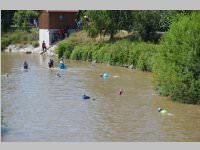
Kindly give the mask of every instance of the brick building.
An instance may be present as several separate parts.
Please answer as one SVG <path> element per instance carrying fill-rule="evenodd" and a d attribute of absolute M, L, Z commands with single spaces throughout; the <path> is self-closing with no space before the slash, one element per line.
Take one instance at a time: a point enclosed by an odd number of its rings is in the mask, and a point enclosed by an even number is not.
<path fill-rule="evenodd" d="M 42 41 L 44 41 L 46 42 L 46 46 L 49 47 L 49 46 L 54 40 L 54 33 L 62 28 L 67 28 L 70 30 L 68 31 L 75 29 L 76 25 L 76 21 L 75 23 L 77 13 L 80 12 L 77 10 L 43 10 L 39 11 L 39 42 L 41 46 Z"/>

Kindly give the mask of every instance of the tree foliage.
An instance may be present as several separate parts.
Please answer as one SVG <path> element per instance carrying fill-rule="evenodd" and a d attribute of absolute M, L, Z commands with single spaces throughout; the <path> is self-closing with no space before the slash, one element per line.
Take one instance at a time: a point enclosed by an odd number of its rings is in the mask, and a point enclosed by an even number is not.
<path fill-rule="evenodd" d="M 194 103 L 192 104 L 200 103 L 200 11 L 192 12 L 192 15 L 183 15 L 179 17 L 179 19 L 173 21 L 169 31 L 164 37 L 161 43 L 162 47 L 157 57 L 153 68 L 155 81 L 157 90 L 163 95 L 172 97 L 173 100 L 179 101 L 185 103 Z"/>
<path fill-rule="evenodd" d="M 13 20 L 15 25 L 16 25 L 21 29 L 26 29 L 26 28 L 30 23 L 30 19 L 32 19 L 37 18 L 38 14 L 38 12 L 33 10 L 19 10 L 15 12 L 14 15 Z"/>
<path fill-rule="evenodd" d="M 159 28 L 160 31 L 168 31 L 170 26 L 174 19 L 176 19 L 180 16 L 178 15 L 185 15 L 189 14 L 187 15 L 191 14 L 192 11 L 188 10 L 164 10 L 163 12 L 162 10 L 160 14 L 161 16 L 159 24 L 160 27 Z"/>
<path fill-rule="evenodd" d="M 85 28 L 89 33 L 90 36 L 95 37 L 100 34 L 101 35 L 110 35 L 110 39 L 113 39 L 114 34 L 119 30 L 125 29 L 124 30 L 130 31 L 132 26 L 132 18 L 131 11 L 127 10 L 103 10 L 101 11 L 97 10 L 93 11 L 87 11 L 86 14 L 87 16 L 88 14 L 90 21 L 93 23 Z"/>
<path fill-rule="evenodd" d="M 156 31 L 163 31 L 165 32 L 169 30 L 169 27 L 173 20 L 178 17 L 180 13 L 185 15 L 191 13 L 191 11 L 187 11 L 167 10 L 100 10 L 102 11 L 97 10 L 93 10 L 91 11 L 84 11 L 84 15 L 90 16 L 89 17 L 90 22 L 93 22 L 89 25 L 85 26 L 85 28 L 88 32 L 91 37 L 95 37 L 98 35 L 110 35 L 110 39 L 113 39 L 114 34 L 121 30 L 134 31 L 134 32 L 139 34 L 143 41 L 158 41 L 159 37 L 161 37 L 156 34 Z"/>
<path fill-rule="evenodd" d="M 11 26 L 13 22 L 12 19 L 15 12 L 14 10 L 2 10 L 1 13 L 1 31 L 3 32 L 7 32 L 10 27 L 10 24 Z"/>

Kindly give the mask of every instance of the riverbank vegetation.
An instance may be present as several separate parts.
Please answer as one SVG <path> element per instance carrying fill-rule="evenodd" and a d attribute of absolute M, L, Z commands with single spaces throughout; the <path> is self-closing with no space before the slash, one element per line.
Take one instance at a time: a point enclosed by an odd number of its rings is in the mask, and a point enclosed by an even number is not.
<path fill-rule="evenodd" d="M 30 20 L 36 19 L 38 15 L 37 11 L 28 10 L 30 11 L 23 10 L 11 11 L 6 10 L 2 10 L 2 21 L 1 32 L 2 30 L 1 39 L 1 50 L 3 50 L 8 46 L 11 44 L 17 44 L 22 46 L 28 44 L 32 44 L 34 48 L 38 46 L 39 34 L 37 28 L 34 28 L 36 27 L 32 25 Z"/>
<path fill-rule="evenodd" d="M 73 40 L 73 34 L 72 37 L 66 41 L 58 43 L 58 47 L 57 51 L 59 56 L 76 60 L 81 60 L 94 61 L 98 63 L 105 63 L 113 65 L 122 66 L 128 66 L 132 65 L 132 67 L 145 71 L 150 71 L 152 70 L 153 60 L 154 53 L 156 53 L 158 49 L 159 45 L 154 44 L 150 43 L 140 42 L 133 42 L 130 40 L 121 40 L 114 42 L 100 41 L 96 41 L 90 42 L 92 41 L 82 42 L 76 42 L 79 40 Z"/>
<path fill-rule="evenodd" d="M 174 21 L 170 27 L 170 30 L 166 34 L 163 39 L 161 43 L 161 47 L 154 62 L 154 67 L 153 72 L 157 90 L 164 96 L 170 96 L 174 100 L 186 103 L 200 104 L 200 12 L 198 11 L 191 14 L 193 15 L 180 16 L 179 19 Z"/>
<path fill-rule="evenodd" d="M 81 38 L 79 37 L 85 31 L 78 32 L 72 35 L 66 40 L 58 44 L 57 52 L 61 58 L 62 57 L 78 60 L 82 60 L 95 61 L 101 63 L 108 63 L 112 65 L 126 66 L 130 65 L 135 68 L 141 70 L 154 72 L 155 89 L 162 95 L 171 97 L 173 100 L 185 103 L 200 104 L 200 61 L 200 46 L 199 48 L 200 42 L 200 12 L 196 11 L 190 12 L 184 11 L 180 13 L 173 11 L 167 13 L 162 16 L 158 16 L 158 12 L 137 12 L 133 18 L 137 18 L 140 21 L 129 25 L 133 27 L 131 31 L 127 26 L 125 28 L 129 35 L 122 37 L 115 37 L 119 32 L 123 30 L 123 24 L 118 23 L 113 26 L 112 23 L 112 19 L 121 20 L 117 17 L 124 18 L 128 13 L 122 13 L 118 12 L 118 15 L 111 14 L 110 11 L 107 16 L 106 12 L 101 12 L 102 16 L 97 15 L 98 11 L 94 11 L 94 15 L 91 11 L 85 13 L 92 18 L 90 25 L 86 25 L 84 29 L 89 35 Z M 155 33 L 158 31 L 163 31 L 166 33 L 159 36 Z M 130 19 L 130 16 L 126 17 Z"/>
<path fill-rule="evenodd" d="M 1 39 L 1 50 L 3 50 L 8 46 L 11 44 L 16 44 L 20 46 L 21 44 L 21 46 L 25 45 L 30 44 L 34 47 L 40 46 L 39 45 L 38 41 L 39 39 L 38 30 L 34 28 L 28 31 L 19 30 L 14 32 L 11 32 L 3 33 Z"/>
<path fill-rule="evenodd" d="M 153 72 L 154 78 L 155 88 L 160 95 L 169 96 L 174 100 L 179 102 L 196 104 L 200 104 L 200 11 L 183 11 L 169 10 L 165 11 L 161 10 L 141 10 L 143 11 L 129 10 L 88 10 L 86 11 L 80 11 L 77 19 L 81 19 L 83 24 L 82 28 L 78 28 L 79 31 L 73 33 L 66 39 L 58 43 L 55 51 L 59 57 L 64 57 L 68 59 L 91 61 L 94 61 L 100 63 L 106 63 L 111 65 L 124 66 L 141 70 Z M 8 32 L 7 24 L 11 24 L 11 21 L 6 19 L 9 15 L 7 11 L 3 12 L 2 25 L 3 29 L 1 41 L 1 49 L 5 48 L 10 44 L 32 44 L 37 47 L 38 37 L 38 30 L 27 28 L 31 18 L 35 18 L 38 14 L 33 11 L 11 11 L 13 18 L 14 24 L 19 27 L 13 32 Z"/>

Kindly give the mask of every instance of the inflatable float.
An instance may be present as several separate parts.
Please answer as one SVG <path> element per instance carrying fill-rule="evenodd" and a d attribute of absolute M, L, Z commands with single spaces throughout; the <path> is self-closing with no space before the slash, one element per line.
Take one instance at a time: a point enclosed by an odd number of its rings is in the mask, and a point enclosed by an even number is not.
<path fill-rule="evenodd" d="M 106 73 L 104 73 L 103 76 L 103 78 L 108 78 L 110 76 Z"/>
<path fill-rule="evenodd" d="M 159 106 L 157 109 L 157 111 L 162 114 L 167 114 L 168 113 L 167 110 L 163 109 L 162 110 Z"/>
<path fill-rule="evenodd" d="M 60 65 L 59 63 L 59 68 L 62 69 L 67 69 L 66 65 L 62 63 Z"/>
<path fill-rule="evenodd" d="M 90 97 L 84 94 L 82 97 L 82 99 L 86 100 L 84 99 L 90 99 Z"/>

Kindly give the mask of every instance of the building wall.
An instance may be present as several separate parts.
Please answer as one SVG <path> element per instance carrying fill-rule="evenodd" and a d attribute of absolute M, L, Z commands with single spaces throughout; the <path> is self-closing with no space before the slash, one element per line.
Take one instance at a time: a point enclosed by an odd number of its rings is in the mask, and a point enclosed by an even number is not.
<path fill-rule="evenodd" d="M 67 26 L 72 29 L 74 29 L 76 25 L 75 21 L 76 17 L 76 13 L 72 12 L 49 12 L 49 28 L 52 29 L 59 29 L 64 27 L 65 28 Z"/>
<path fill-rule="evenodd" d="M 55 30 L 59 30 L 61 28 L 66 28 L 68 25 L 69 29 L 75 29 L 76 25 L 75 21 L 77 12 L 52 12 L 44 10 L 41 10 L 39 14 L 39 43 L 41 48 L 42 42 L 42 41 L 46 41 L 45 42 L 48 49 L 49 45 L 52 43 L 53 38 L 53 34 Z M 71 32 L 73 32 L 73 30 L 68 30 Z"/>
<path fill-rule="evenodd" d="M 50 43 L 50 37 L 49 30 L 47 29 L 39 29 L 39 43 L 42 50 L 42 42 L 45 41 L 47 48 L 49 47 Z"/>
<path fill-rule="evenodd" d="M 39 16 L 39 29 L 48 29 L 49 27 L 49 13 L 46 11 L 40 11 Z"/>
<path fill-rule="evenodd" d="M 49 35 L 50 43 L 51 45 L 54 37 L 54 32 L 60 30 L 58 29 L 49 29 Z"/>

